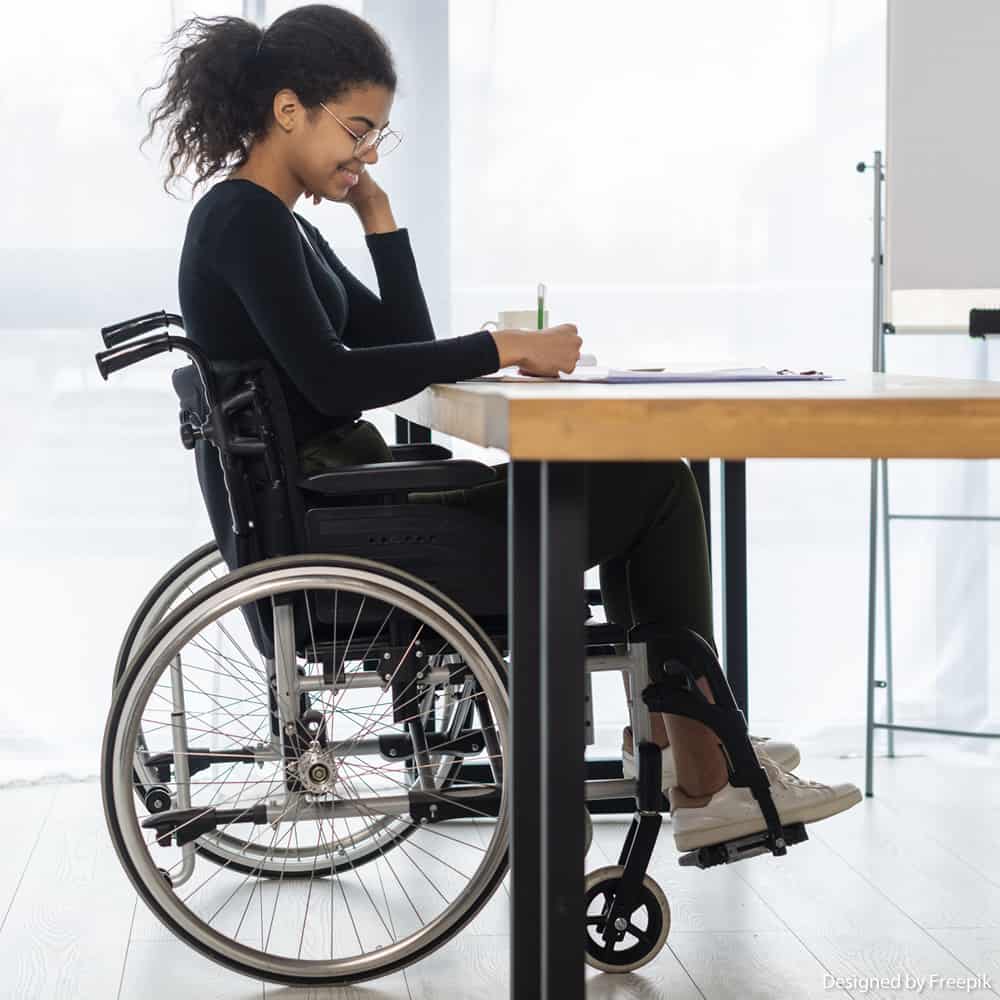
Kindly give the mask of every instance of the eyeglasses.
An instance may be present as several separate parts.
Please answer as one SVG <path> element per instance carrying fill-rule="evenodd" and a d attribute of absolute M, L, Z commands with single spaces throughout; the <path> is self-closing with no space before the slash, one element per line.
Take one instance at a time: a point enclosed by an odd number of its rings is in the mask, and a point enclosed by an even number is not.
<path fill-rule="evenodd" d="M 398 147 L 402 140 L 402 135 L 386 127 L 380 131 L 375 129 L 370 130 L 360 136 L 348 126 L 322 102 L 319 102 L 321 107 L 341 124 L 356 140 L 353 155 L 360 158 L 373 148 L 378 148 L 380 156 L 386 156 Z"/>

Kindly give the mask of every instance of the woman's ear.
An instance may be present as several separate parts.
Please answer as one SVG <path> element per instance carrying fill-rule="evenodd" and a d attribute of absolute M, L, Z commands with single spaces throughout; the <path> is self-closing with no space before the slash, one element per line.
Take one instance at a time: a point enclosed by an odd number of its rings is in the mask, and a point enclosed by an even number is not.
<path fill-rule="evenodd" d="M 277 123 L 286 133 L 293 130 L 297 122 L 301 120 L 304 110 L 295 92 L 287 87 L 275 93 L 272 103 L 272 113 Z"/>

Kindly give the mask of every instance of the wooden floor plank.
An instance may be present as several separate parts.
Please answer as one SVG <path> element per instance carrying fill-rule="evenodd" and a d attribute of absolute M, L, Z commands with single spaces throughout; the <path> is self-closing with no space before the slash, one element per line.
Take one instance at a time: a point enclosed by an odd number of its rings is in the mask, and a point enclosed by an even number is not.
<path fill-rule="evenodd" d="M 56 792 L 54 785 L 37 785 L 25 787 L 0 789 L 0 882 L 0 934 L 30 859 L 37 846 L 43 827 L 49 816 Z"/>
<path fill-rule="evenodd" d="M 109 998 L 118 994 L 135 900 L 134 893 L 111 847 L 102 812 L 99 785 L 90 782 L 60 786 L 51 814 L 29 864 L 0 937 L 0 993 L 23 1000 L 50 1000 L 54 997 Z"/>
<path fill-rule="evenodd" d="M 860 934 L 853 928 L 832 928 L 827 931 L 809 930 L 798 934 L 805 945 L 823 964 L 830 975 L 847 984 L 849 991 L 866 998 L 908 998 L 916 995 L 943 1000 L 956 997 L 956 989 L 945 984 L 945 977 L 969 981 L 975 978 L 972 969 L 951 951 L 920 928 L 895 926 L 884 930 L 866 930 Z M 961 989 L 960 994 L 982 998 L 997 996 L 990 988 Z"/>
<path fill-rule="evenodd" d="M 947 766 L 919 758 L 900 758 L 878 762 L 877 795 L 844 813 L 808 827 L 811 841 L 791 848 L 785 859 L 758 858 L 737 866 L 740 874 L 776 911 L 789 928 L 838 981 L 857 984 L 865 996 L 902 997 L 919 990 L 921 996 L 954 996 L 943 980 L 947 977 L 969 980 L 981 969 L 926 929 L 926 920 L 971 922 L 994 917 L 997 903 L 992 887 L 958 857 L 937 837 L 955 821 L 947 800 L 956 794 L 956 783 Z M 823 781 L 849 780 L 850 762 L 823 761 Z M 994 996 L 988 988 L 971 990 L 970 996 Z M 937 808 L 925 800 L 936 796 Z M 876 978 L 890 985 L 874 985 Z"/>
<path fill-rule="evenodd" d="M 820 961 L 789 931 L 686 932 L 672 930 L 668 944 L 707 1000 L 773 1000 L 793 997 L 797 1000 L 816 1000 L 851 996 L 848 992 L 827 986 L 824 981 L 826 970 Z"/>
<path fill-rule="evenodd" d="M 905 983 L 924 982 L 922 995 L 935 996 L 932 976 L 969 976 L 969 970 L 887 896 L 840 857 L 831 846 L 815 837 L 820 825 L 811 825 L 812 837 L 806 843 L 794 846 L 784 858 L 758 857 L 736 865 L 734 869 L 770 905 L 791 933 L 819 960 L 830 977 L 864 985 L 863 995 L 886 997 L 905 994 Z M 864 808 L 871 814 L 877 811 L 874 803 L 863 803 L 850 822 L 865 822 Z M 891 985 L 883 989 L 873 986 L 874 977 L 884 979 Z M 836 845 L 838 835 L 828 827 L 827 834 Z M 899 978 L 900 989 L 891 987 L 894 976 Z"/>
<path fill-rule="evenodd" d="M 352 986 L 337 988 L 317 988 L 295 987 L 265 983 L 233 972 L 205 958 L 177 939 L 163 942 L 136 942 L 131 945 L 125 972 L 121 1000 L 176 1000 L 181 997 L 191 997 L 200 1000 L 302 1000 L 408 1000 L 409 996 L 402 973 Z"/>
<path fill-rule="evenodd" d="M 787 854 L 779 859 L 765 854 L 728 867 L 756 893 L 786 928 L 797 930 L 821 930 L 830 927 L 850 928 L 859 933 L 894 927 L 911 928 L 913 923 L 894 903 L 862 876 L 827 843 L 817 838 L 821 824 L 811 824 L 806 827 L 811 839 L 789 848 Z M 865 809 L 868 804 L 862 802 L 856 809 Z"/>
<path fill-rule="evenodd" d="M 434 1000 L 447 995 L 460 997 L 464 1000 L 499 1000 L 509 995 L 509 937 L 505 935 L 459 935 L 441 948 L 405 970 L 405 979 L 413 1000 Z"/>
<path fill-rule="evenodd" d="M 816 837 L 821 838 L 856 871 L 921 926 L 927 928 L 968 927 L 1000 927 L 1000 886 L 988 880 L 962 860 L 943 848 L 930 834 L 936 821 L 929 817 L 922 826 L 909 822 L 879 798 L 863 802 L 864 810 L 858 808 L 817 825 Z"/>
<path fill-rule="evenodd" d="M 191 997 L 200 1000 L 263 1000 L 265 993 L 263 984 L 257 980 L 237 974 L 207 959 L 178 939 L 168 941 L 135 941 L 130 944 L 122 984 L 120 1000 L 174 1000 L 181 997 Z"/>
<path fill-rule="evenodd" d="M 1000 994 L 1000 930 L 993 928 L 979 929 L 937 929 L 930 932 L 931 936 L 973 972 L 988 979 L 990 987 L 995 994 Z"/>

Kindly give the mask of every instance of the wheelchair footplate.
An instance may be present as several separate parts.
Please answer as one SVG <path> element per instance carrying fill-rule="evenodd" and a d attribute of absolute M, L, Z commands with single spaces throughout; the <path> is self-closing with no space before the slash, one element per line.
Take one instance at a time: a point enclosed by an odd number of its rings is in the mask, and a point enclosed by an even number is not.
<path fill-rule="evenodd" d="M 712 845 L 708 845 L 682 854 L 678 859 L 679 865 L 687 867 L 697 867 L 703 869 L 742 860 L 769 852 L 778 855 L 785 853 L 784 848 L 807 840 L 808 836 L 803 823 L 793 823 L 781 828 L 781 835 L 778 839 L 768 830 Z"/>

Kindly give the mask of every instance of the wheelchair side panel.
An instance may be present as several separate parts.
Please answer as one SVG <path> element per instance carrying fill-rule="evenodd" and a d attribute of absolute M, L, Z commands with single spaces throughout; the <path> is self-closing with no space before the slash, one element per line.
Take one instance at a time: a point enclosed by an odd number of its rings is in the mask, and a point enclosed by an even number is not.
<path fill-rule="evenodd" d="M 305 513 L 308 551 L 341 553 L 380 561 L 407 571 L 427 581 L 453 599 L 473 615 L 506 615 L 506 533 L 500 526 L 479 514 L 457 508 L 433 504 L 390 504 L 365 506 L 312 508 Z"/>

